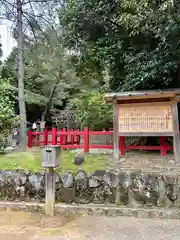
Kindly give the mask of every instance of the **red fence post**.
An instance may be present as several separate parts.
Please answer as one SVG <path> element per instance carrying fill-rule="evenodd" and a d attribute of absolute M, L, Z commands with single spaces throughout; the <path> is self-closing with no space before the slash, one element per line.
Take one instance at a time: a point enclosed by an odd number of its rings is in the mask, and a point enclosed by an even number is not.
<path fill-rule="evenodd" d="M 80 143 L 80 135 L 78 133 L 76 136 L 76 141 L 79 146 Z M 81 130 L 77 129 L 77 133 L 78 132 Z"/>
<path fill-rule="evenodd" d="M 46 128 L 44 131 L 44 144 L 45 146 L 48 145 L 48 130 Z"/>
<path fill-rule="evenodd" d="M 161 136 L 160 139 L 160 144 L 161 150 L 160 148 L 161 154 L 161 156 L 166 156 L 166 141 L 165 136 Z"/>
<path fill-rule="evenodd" d="M 38 147 L 40 144 L 40 133 L 41 132 L 37 131 L 35 133 L 36 143 Z"/>
<path fill-rule="evenodd" d="M 67 142 L 67 136 L 65 135 L 63 135 L 63 144 L 65 144 L 66 146 Z M 66 132 L 66 128 L 61 129 L 64 131 L 62 132 Z"/>
<path fill-rule="evenodd" d="M 84 128 L 84 153 L 88 153 L 89 151 L 89 132 L 88 128 Z"/>
<path fill-rule="evenodd" d="M 66 144 L 66 135 L 63 135 L 63 144 Z M 66 129 L 64 128 L 62 129 L 63 133 L 66 132 Z"/>
<path fill-rule="evenodd" d="M 63 137 L 62 132 L 63 134 L 63 129 L 61 129 L 60 132 L 60 145 L 63 145 Z"/>
<path fill-rule="evenodd" d="M 120 147 L 119 145 L 120 149 L 120 156 L 123 156 L 125 153 L 125 137 L 124 136 L 120 136 L 119 143 Z"/>
<path fill-rule="evenodd" d="M 52 128 L 52 145 L 57 145 L 57 129 L 56 128 Z"/>
<path fill-rule="evenodd" d="M 28 148 L 32 148 L 33 144 L 32 143 L 32 130 L 29 130 L 28 133 Z"/>
<path fill-rule="evenodd" d="M 75 132 L 74 131 L 74 129 L 71 129 L 70 131 L 70 143 L 73 144 L 74 144 L 74 134 L 72 136 L 71 134 Z"/>

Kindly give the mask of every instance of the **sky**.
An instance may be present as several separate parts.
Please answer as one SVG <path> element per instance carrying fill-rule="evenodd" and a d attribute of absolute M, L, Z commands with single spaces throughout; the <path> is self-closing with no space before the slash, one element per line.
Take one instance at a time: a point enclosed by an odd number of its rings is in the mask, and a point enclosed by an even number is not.
<path fill-rule="evenodd" d="M 1 58 L 0 57 L 1 61 L 3 61 L 8 57 L 11 52 L 13 47 L 16 46 L 16 40 L 12 38 L 12 34 L 11 29 L 12 24 L 11 22 L 7 20 L 1 19 L 0 22 L 0 41 L 2 45 L 2 50 L 3 54 Z"/>

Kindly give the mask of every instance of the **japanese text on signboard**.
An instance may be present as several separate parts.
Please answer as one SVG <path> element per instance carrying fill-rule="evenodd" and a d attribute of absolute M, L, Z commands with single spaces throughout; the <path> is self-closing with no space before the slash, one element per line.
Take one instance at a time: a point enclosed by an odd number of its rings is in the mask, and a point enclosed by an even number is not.
<path fill-rule="evenodd" d="M 170 102 L 163 102 L 159 103 L 143 103 L 123 104 L 119 105 L 118 114 L 119 132 L 172 132 L 172 113 L 171 106 Z"/>

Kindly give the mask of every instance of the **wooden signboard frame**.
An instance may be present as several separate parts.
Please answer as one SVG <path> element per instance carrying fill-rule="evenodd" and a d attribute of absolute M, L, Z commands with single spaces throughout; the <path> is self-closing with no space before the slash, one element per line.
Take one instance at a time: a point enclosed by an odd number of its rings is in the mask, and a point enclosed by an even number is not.
<path fill-rule="evenodd" d="M 134 92 L 125 92 L 106 94 L 105 97 L 107 102 L 112 102 L 114 110 L 113 124 L 114 134 L 113 132 L 114 152 L 114 157 L 115 161 L 118 161 L 120 156 L 119 147 L 119 136 L 173 136 L 173 146 L 175 158 L 176 162 L 180 162 L 180 141 L 179 130 L 178 107 L 178 103 L 180 99 L 180 89 L 172 89 L 174 90 L 160 91 Z"/>
<path fill-rule="evenodd" d="M 144 103 L 136 103 L 122 104 L 118 104 L 118 129 L 119 135 L 124 136 L 173 136 L 172 115 L 171 102 L 167 101 L 168 102 Z"/>

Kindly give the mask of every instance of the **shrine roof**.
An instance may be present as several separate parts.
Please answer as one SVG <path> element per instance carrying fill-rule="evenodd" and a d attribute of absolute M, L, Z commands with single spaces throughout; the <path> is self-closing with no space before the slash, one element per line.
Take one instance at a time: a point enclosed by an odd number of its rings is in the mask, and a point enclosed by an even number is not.
<path fill-rule="evenodd" d="M 180 97 L 180 88 L 176 88 L 176 89 L 157 90 L 132 91 L 126 92 L 106 93 L 105 95 L 105 98 L 107 102 L 111 102 L 114 100 L 131 100 L 135 99 L 160 98 L 175 98 L 176 96 Z"/>

